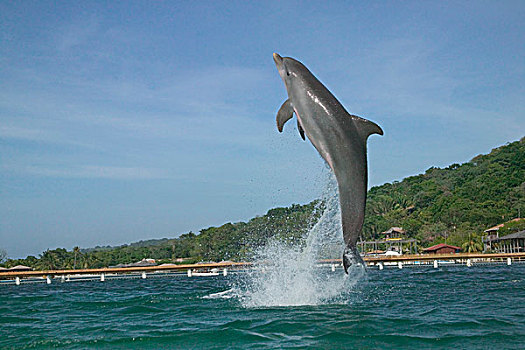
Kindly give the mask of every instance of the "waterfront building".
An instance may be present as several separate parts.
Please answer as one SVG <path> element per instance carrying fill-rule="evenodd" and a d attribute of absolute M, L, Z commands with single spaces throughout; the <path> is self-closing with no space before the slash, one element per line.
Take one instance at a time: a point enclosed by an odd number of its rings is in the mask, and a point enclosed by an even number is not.
<path fill-rule="evenodd" d="M 149 259 L 145 258 L 140 261 L 134 263 L 128 264 L 119 264 L 114 266 L 110 266 L 110 267 L 117 268 L 136 267 L 139 267 L 156 266 L 157 264 L 155 260 L 156 259 Z"/>
<path fill-rule="evenodd" d="M 525 230 L 503 236 L 484 240 L 485 245 L 488 246 L 487 250 L 493 250 L 497 252 L 504 253 L 514 253 L 525 252 Z"/>
<path fill-rule="evenodd" d="M 516 218 L 506 222 L 489 228 L 484 231 L 487 235 L 484 237 L 482 237 L 482 240 L 484 248 L 484 252 L 490 251 L 503 252 L 500 248 L 502 245 L 502 243 L 506 243 L 506 249 L 510 249 L 510 242 L 502 242 L 508 240 L 512 241 L 514 238 L 507 238 L 504 240 L 501 239 L 504 237 L 500 237 L 499 230 L 506 225 L 510 223 L 520 222 L 521 220 L 525 220 L 524 218 Z M 519 240 L 514 243 L 514 249 L 519 249 L 521 242 Z M 510 236 L 509 234 L 505 237 Z M 523 244 L 521 246 L 523 249 Z"/>
<path fill-rule="evenodd" d="M 392 227 L 386 231 L 382 232 L 381 234 L 385 235 L 385 239 L 387 240 L 394 239 L 402 239 L 404 234 L 407 232 L 401 227 Z"/>
<path fill-rule="evenodd" d="M 387 252 L 384 250 L 370 250 L 372 251 L 367 251 L 365 254 L 365 256 L 374 256 L 383 255 Z"/>
<path fill-rule="evenodd" d="M 423 253 L 428 254 L 445 254 L 458 253 L 462 250 L 460 249 L 462 248 L 454 246 L 442 243 L 423 249 Z"/>
<path fill-rule="evenodd" d="M 521 218 L 516 218 L 509 221 L 492 227 L 485 230 L 484 232 L 490 235 L 497 235 L 500 228 L 504 227 L 505 225 L 509 223 L 518 222 L 525 219 Z"/>
<path fill-rule="evenodd" d="M 358 248 L 362 254 L 369 255 L 381 255 L 387 252 L 392 251 L 398 252 L 400 254 L 406 253 L 413 254 L 417 253 L 417 240 L 404 238 L 406 231 L 401 227 L 391 227 L 390 229 L 381 233 L 382 239 L 371 241 L 362 241 L 357 243 Z"/>
<path fill-rule="evenodd" d="M 10 271 L 32 271 L 33 269 L 33 268 L 26 266 L 22 265 L 18 265 L 8 269 Z"/>

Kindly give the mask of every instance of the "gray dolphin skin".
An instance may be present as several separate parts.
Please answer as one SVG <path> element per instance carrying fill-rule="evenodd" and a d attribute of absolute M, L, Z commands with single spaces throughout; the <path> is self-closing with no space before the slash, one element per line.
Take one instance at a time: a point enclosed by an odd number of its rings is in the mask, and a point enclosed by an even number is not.
<path fill-rule="evenodd" d="M 350 265 L 365 265 L 356 247 L 356 243 L 363 226 L 367 191 L 367 138 L 372 134 L 383 135 L 383 130 L 376 124 L 368 120 L 349 114 L 342 105 L 322 83 L 300 62 L 290 57 L 282 57 L 274 52 L 273 57 L 279 73 L 287 89 L 288 98 L 279 109 L 277 116 L 277 129 L 282 132 L 284 124 L 296 114 L 298 127 L 301 137 L 305 140 L 305 134 L 322 157 L 328 164 L 334 173 L 338 184 L 342 221 L 342 228 L 345 245 L 343 256 L 343 263 L 346 274 Z"/>

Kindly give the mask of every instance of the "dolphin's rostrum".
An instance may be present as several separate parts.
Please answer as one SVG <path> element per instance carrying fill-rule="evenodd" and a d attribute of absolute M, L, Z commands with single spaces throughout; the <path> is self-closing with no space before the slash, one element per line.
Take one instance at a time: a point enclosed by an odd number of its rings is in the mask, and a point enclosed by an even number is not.
<path fill-rule="evenodd" d="M 356 247 L 356 243 L 363 225 L 366 201 L 367 183 L 367 137 L 374 133 L 383 135 L 382 129 L 376 124 L 368 120 L 349 114 L 342 105 L 318 79 L 300 62 L 292 58 L 282 57 L 274 52 L 273 57 L 280 75 L 284 82 L 288 93 L 288 98 L 282 105 L 277 114 L 277 129 L 282 132 L 284 124 L 296 114 L 298 127 L 301 137 L 305 140 L 305 134 L 330 167 L 334 173 L 338 184 L 342 221 L 342 227 L 345 245 L 343 256 L 343 263 L 346 274 L 350 265 L 365 265 Z"/>

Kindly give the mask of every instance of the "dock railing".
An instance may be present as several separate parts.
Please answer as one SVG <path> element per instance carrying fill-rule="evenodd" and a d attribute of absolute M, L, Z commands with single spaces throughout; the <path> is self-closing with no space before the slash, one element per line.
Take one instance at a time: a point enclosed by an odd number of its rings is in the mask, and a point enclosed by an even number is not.
<path fill-rule="evenodd" d="M 240 269 L 252 267 L 254 263 L 248 262 L 220 262 L 216 263 L 192 264 L 180 264 L 182 265 L 171 264 L 155 266 L 121 267 L 85 269 L 49 270 L 17 271 L 0 271 L 0 280 L 16 280 L 18 285 L 21 279 L 36 278 L 44 278 L 50 283 L 50 278 L 72 276 L 92 275 L 99 276 L 101 281 L 104 281 L 106 275 L 123 274 L 141 274 L 142 278 L 146 278 L 146 274 L 150 273 L 187 271 L 190 278 L 193 271 L 209 271 L 213 269 L 223 269 L 225 276 L 227 268 L 236 269 Z M 380 270 L 386 265 L 395 265 L 401 268 L 405 264 L 414 264 L 418 263 L 433 264 L 435 268 L 441 263 L 447 261 L 465 264 L 470 267 L 472 263 L 481 261 L 488 262 L 506 262 L 508 266 L 514 261 L 525 261 L 525 252 L 520 253 L 465 253 L 443 254 L 425 254 L 390 256 L 366 256 L 363 258 L 368 266 L 378 266 Z M 341 259 L 326 259 L 318 261 L 321 264 L 328 264 L 332 265 L 332 270 L 335 269 L 336 264 L 341 264 Z"/>

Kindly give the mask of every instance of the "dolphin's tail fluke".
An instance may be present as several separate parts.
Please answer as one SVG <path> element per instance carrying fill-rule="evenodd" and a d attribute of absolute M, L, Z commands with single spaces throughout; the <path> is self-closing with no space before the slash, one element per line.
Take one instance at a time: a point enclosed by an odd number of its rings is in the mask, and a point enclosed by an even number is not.
<path fill-rule="evenodd" d="M 351 266 L 357 266 L 366 267 L 365 263 L 361 257 L 359 252 L 355 246 L 353 247 L 346 247 L 344 251 L 342 260 L 343 262 L 344 269 L 346 274 L 348 274 L 348 268 Z"/>

